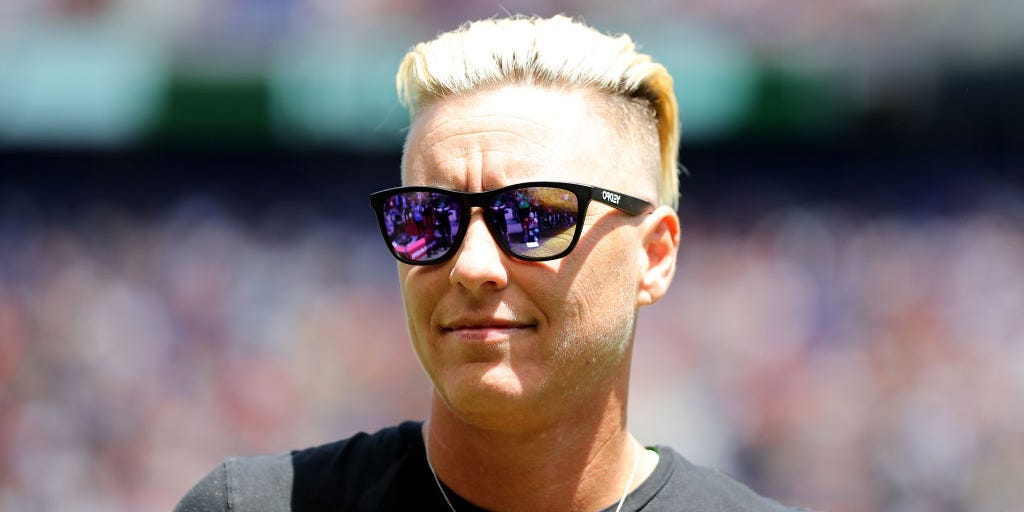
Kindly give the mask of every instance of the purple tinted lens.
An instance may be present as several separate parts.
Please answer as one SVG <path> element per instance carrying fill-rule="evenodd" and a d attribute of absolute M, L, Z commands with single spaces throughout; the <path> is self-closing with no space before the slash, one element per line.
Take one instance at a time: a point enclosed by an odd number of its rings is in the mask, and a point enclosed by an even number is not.
<path fill-rule="evenodd" d="M 564 255 L 573 241 L 577 227 L 579 206 L 577 196 L 571 191 L 555 187 L 526 187 L 504 191 L 497 195 L 489 219 L 505 239 L 509 248 L 514 255 L 526 258 L 546 258 Z"/>
<path fill-rule="evenodd" d="M 443 258 L 452 247 L 454 236 L 458 232 L 461 206 L 447 194 L 436 192 L 417 191 L 400 193 L 389 197 L 383 204 L 386 238 L 400 258 L 411 261 L 428 262 Z"/>

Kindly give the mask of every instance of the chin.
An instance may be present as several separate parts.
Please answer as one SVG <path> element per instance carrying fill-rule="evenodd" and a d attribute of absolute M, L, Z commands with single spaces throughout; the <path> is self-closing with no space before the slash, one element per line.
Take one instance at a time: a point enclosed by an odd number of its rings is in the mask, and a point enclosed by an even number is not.
<path fill-rule="evenodd" d="M 441 395 L 448 407 L 459 416 L 467 419 L 472 418 L 479 420 L 492 417 L 506 422 L 519 410 L 535 409 L 539 390 L 530 390 L 524 383 L 537 381 L 526 380 L 510 368 L 501 364 L 473 363 L 460 368 L 454 375 L 450 375 L 446 378 Z"/>
<path fill-rule="evenodd" d="M 447 381 L 449 392 L 467 396 L 480 395 L 495 398 L 505 397 L 512 400 L 519 399 L 525 392 L 524 378 L 505 363 L 469 363 L 463 365 L 450 375 Z"/>

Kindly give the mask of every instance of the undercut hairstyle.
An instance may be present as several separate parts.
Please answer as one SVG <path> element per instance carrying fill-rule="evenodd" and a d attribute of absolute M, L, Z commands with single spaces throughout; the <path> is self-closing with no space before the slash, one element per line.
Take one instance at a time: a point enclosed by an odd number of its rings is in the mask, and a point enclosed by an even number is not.
<path fill-rule="evenodd" d="M 504 85 L 532 85 L 598 91 L 609 99 L 607 112 L 619 121 L 626 141 L 642 148 L 653 130 L 646 129 L 654 122 L 658 138 L 658 202 L 678 208 L 679 190 L 678 154 L 680 130 L 677 101 L 673 91 L 673 81 L 665 67 L 638 51 L 629 35 L 608 36 L 583 23 L 562 15 L 549 18 L 517 16 L 469 22 L 428 42 L 419 43 L 406 54 L 400 65 L 396 80 L 399 98 L 409 109 L 410 120 L 414 121 L 419 111 L 435 100 Z"/>

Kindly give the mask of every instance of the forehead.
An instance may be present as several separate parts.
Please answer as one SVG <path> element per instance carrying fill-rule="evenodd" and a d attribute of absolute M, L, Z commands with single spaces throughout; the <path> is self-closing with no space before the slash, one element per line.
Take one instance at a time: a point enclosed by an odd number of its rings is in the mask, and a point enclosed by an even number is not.
<path fill-rule="evenodd" d="M 403 182 L 408 185 L 427 185 L 464 190 L 488 190 L 508 184 L 531 180 L 557 180 L 596 183 L 594 178 L 607 170 L 614 140 L 609 124 L 601 113 L 597 93 L 575 90 L 569 91 L 527 86 L 508 86 L 434 101 L 423 109 L 411 128 L 403 157 Z"/>

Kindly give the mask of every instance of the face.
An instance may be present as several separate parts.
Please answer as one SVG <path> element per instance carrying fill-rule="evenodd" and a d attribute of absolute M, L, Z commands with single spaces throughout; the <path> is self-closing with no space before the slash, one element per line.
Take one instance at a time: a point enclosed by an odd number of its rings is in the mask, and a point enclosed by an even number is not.
<path fill-rule="evenodd" d="M 543 262 L 525 262 L 507 257 L 494 242 L 479 211 L 474 211 L 463 244 L 454 257 L 439 265 L 415 266 L 399 264 L 399 274 L 412 343 L 440 398 L 461 415 L 542 417 L 544 411 L 556 410 L 628 380 L 628 360 L 644 259 L 641 229 L 645 216 L 633 217 L 592 201 L 578 246 L 565 258 Z M 657 195 L 649 180 L 636 178 L 640 169 L 624 169 L 614 130 L 599 112 L 596 95 L 525 87 L 509 87 L 436 101 L 421 112 L 410 132 L 404 157 L 403 184 L 422 185 L 472 192 L 489 190 L 527 181 L 544 180 L 579 182 L 617 190 L 656 203 Z"/>

